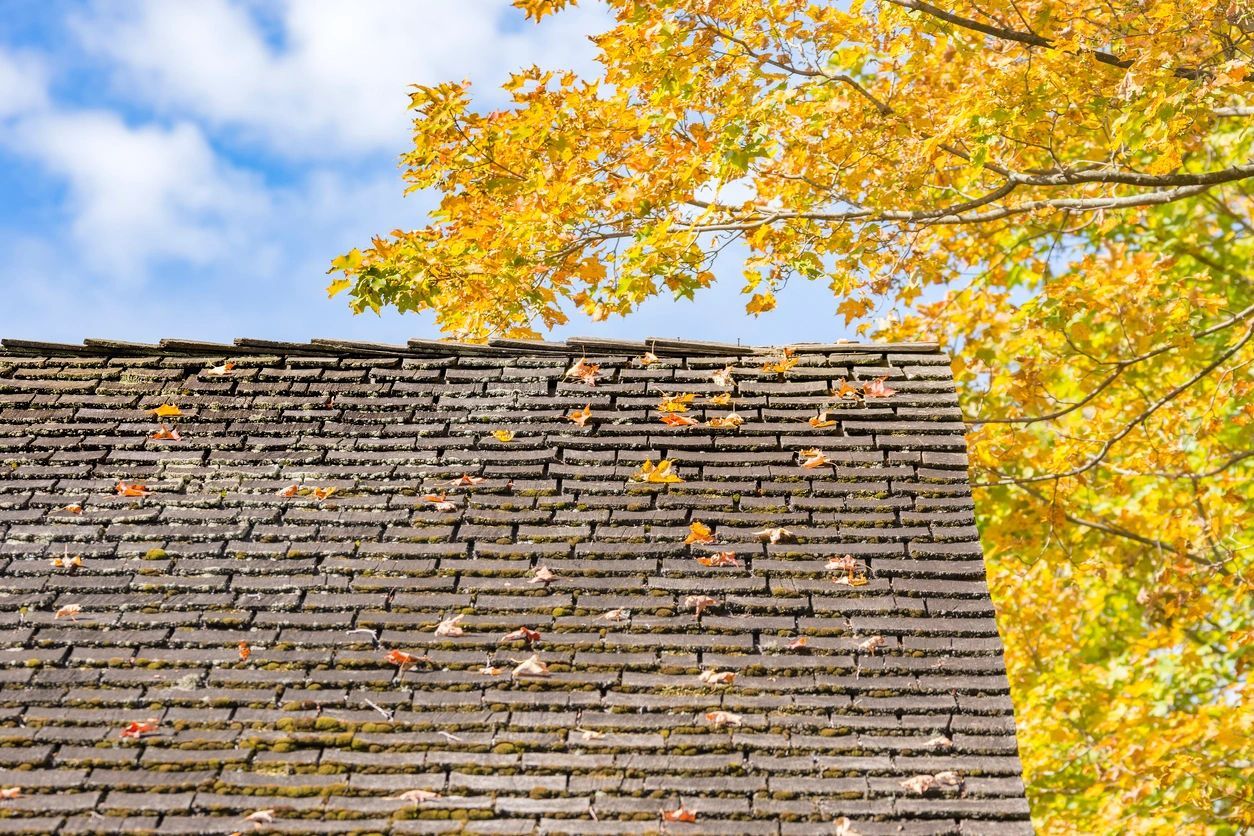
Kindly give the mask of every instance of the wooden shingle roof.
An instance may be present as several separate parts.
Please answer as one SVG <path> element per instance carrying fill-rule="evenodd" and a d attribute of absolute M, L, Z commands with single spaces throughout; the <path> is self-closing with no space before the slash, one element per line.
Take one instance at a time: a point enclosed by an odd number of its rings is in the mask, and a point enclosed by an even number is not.
<path fill-rule="evenodd" d="M 782 351 L 676 340 L 383 344 L 320 340 L 304 344 L 243 339 L 234 344 L 2 341 L 0 368 L 0 795 L 0 832 L 74 832 L 934 834 L 1030 834 L 1008 690 L 967 480 L 963 427 L 947 359 L 934 345 L 797 345 L 790 370 L 763 371 Z M 663 425 L 656 409 L 662 394 L 692 393 L 688 427 Z M 832 397 L 841 379 L 859 387 L 881 376 L 895 393 L 883 398 Z M 670 459 L 682 483 L 632 482 L 644 463 Z M 714 373 L 731 366 L 733 403 L 713 406 Z M 578 358 L 600 366 L 595 385 L 565 375 Z M 163 420 L 181 439 L 153 440 L 162 403 L 183 413 Z M 535 653 L 549 676 L 512 673 Z M 686 543 L 695 522 L 709 526 L 714 543 Z M 830 463 L 802 468 L 800 451 L 817 448 Z M 706 423 L 734 409 L 744 423 L 716 429 Z M 535 643 L 500 638 L 523 627 L 540 632 Z M 564 416 L 588 405 L 593 417 L 581 428 Z M 143 484 L 150 496 L 119 496 L 118 484 Z M 684 810 L 696 823 L 663 821 Z"/>

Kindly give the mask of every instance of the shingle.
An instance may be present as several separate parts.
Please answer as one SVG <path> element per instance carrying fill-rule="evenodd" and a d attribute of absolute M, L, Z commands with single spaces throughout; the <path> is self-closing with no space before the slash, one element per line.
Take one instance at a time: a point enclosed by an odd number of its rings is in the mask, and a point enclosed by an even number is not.
<path fill-rule="evenodd" d="M 19 832 L 235 832 L 250 812 L 269 808 L 291 832 L 656 833 L 659 812 L 683 805 L 699 814 L 692 833 L 825 833 L 844 814 L 864 833 L 1014 833 L 1028 826 L 1009 694 L 965 472 L 967 458 L 947 357 L 933 345 L 803 344 L 785 376 L 759 371 L 779 349 L 669 339 L 636 342 L 574 337 L 563 344 L 501 339 L 482 346 L 416 339 L 403 346 L 337 340 L 62 344 L 6 340 L 0 370 L 0 449 L 16 466 L 1 483 L 0 622 L 0 786 L 22 787 L 21 798 L 4 802 L 2 829 Z M 727 410 L 703 404 L 723 366 L 736 367 L 739 429 L 666 428 L 657 419 L 658 389 L 698 393 L 688 414 L 702 422 Z M 899 393 L 885 400 L 839 402 L 835 428 L 810 428 L 837 380 L 888 376 Z M 964 775 L 963 791 L 912 798 L 899 787 L 904 777 L 949 769 Z M 673 459 L 684 483 L 640 484 L 627 481 L 645 460 Z M 152 441 L 151 407 L 178 404 L 180 441 Z M 564 377 L 573 355 L 602 367 L 596 387 Z M 510 676 L 532 652 L 550 666 L 550 677 Z M 834 465 L 803 470 L 797 452 L 819 446 Z M 848 555 L 858 582 L 840 585 L 828 563 Z M 147 497 L 117 497 L 118 480 L 144 482 L 156 492 Z M 712 527 L 716 543 L 684 543 L 695 521 Z M 580 429 L 564 417 L 587 403 L 594 421 Z M 540 632 L 537 644 L 499 639 L 522 627 Z M 757 532 L 783 525 L 793 536 L 765 544 Z M 436 625 L 460 615 L 461 635 L 435 635 Z M 716 729 L 712 711 L 740 714 L 739 724 Z M 702 671 L 735 673 L 730 685 L 703 682 Z M 157 728 L 123 739 L 127 724 L 153 720 Z M 204 371 L 228 355 L 237 363 L 225 376 Z M 953 750 L 937 753 L 926 742 L 944 733 Z M 399 797 L 418 788 L 441 794 L 425 801 Z M 663 358 L 647 369 L 634 360 L 646 350 Z M 737 565 L 698 564 L 725 551 Z M 488 435 L 501 427 L 517 433 L 505 444 Z M 547 583 L 531 583 L 540 566 L 554 573 Z"/>

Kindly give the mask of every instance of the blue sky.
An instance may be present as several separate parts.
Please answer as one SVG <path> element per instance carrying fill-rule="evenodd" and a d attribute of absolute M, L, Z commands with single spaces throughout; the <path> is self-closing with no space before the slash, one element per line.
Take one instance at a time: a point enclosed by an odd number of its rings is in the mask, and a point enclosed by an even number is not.
<path fill-rule="evenodd" d="M 111 0 L 4 0 L 0 31 L 0 249 L 6 256 L 0 274 L 0 336 L 76 341 L 89 336 L 149 341 L 168 336 L 227 341 L 238 336 L 292 339 L 339 337 L 393 342 L 438 335 L 428 316 L 350 314 L 342 298 L 325 298 L 329 259 L 380 232 L 421 225 L 432 198 L 421 194 L 404 198 L 396 160 L 408 143 L 407 86 L 470 77 L 483 107 L 496 103 L 496 87 L 510 70 L 531 64 L 590 70 L 595 51 L 586 36 L 609 27 L 605 10 L 591 2 L 534 26 L 502 0 Z M 657 300 L 629 319 L 595 324 L 578 317 L 554 335 L 686 336 L 764 344 L 849 337 L 824 285 L 796 283 L 784 291 L 779 309 L 757 320 L 744 315 L 734 254 L 715 271 L 727 278 L 692 302 Z"/>

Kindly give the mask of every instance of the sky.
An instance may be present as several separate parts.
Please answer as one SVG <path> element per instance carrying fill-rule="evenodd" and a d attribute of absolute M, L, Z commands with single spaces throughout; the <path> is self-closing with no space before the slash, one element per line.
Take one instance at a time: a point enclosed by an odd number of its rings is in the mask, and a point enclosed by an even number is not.
<path fill-rule="evenodd" d="M 480 108 L 500 104 L 499 85 L 510 71 L 532 64 L 594 72 L 595 49 L 587 36 L 609 28 L 608 13 L 593 1 L 535 24 L 500 0 L 3 0 L 0 36 L 0 336 L 76 342 L 86 337 L 150 341 L 165 337 L 225 341 L 238 337 L 301 340 L 324 337 L 392 342 L 440 336 L 429 314 L 351 314 L 343 297 L 326 298 L 330 259 L 392 229 L 421 227 L 433 195 L 404 195 L 397 159 L 409 144 L 408 86 L 469 78 Z M 678 336 L 762 344 L 828 340 L 850 336 L 825 285 L 797 282 L 780 295 L 780 307 L 759 319 L 745 316 L 734 256 L 715 269 L 724 279 L 692 301 L 653 300 L 630 318 L 594 323 L 578 315 L 550 337 L 590 335 L 623 337 Z"/>

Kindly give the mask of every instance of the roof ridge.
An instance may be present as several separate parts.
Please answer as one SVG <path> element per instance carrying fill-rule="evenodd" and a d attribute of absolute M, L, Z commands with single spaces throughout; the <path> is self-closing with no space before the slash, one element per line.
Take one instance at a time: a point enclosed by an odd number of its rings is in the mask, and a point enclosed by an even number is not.
<path fill-rule="evenodd" d="M 929 353 L 941 349 L 937 342 L 870 342 L 838 341 L 823 343 L 797 343 L 781 346 L 757 346 L 676 338 L 652 337 L 637 341 L 598 337 L 572 337 L 560 342 L 511 339 L 490 339 L 485 344 L 427 339 L 412 339 L 403 345 L 344 339 L 315 338 L 305 343 L 251 338 L 236 338 L 232 344 L 165 337 L 155 344 L 86 337 L 81 344 L 11 338 L 0 339 L 0 354 L 27 355 L 118 356 L 191 355 L 199 356 L 268 354 L 330 356 L 434 356 L 456 355 L 499 356 L 537 354 L 577 356 L 652 352 L 660 356 L 706 355 L 711 356 L 759 355 L 782 352 L 785 348 L 800 354 L 844 352 L 880 352 Z"/>

